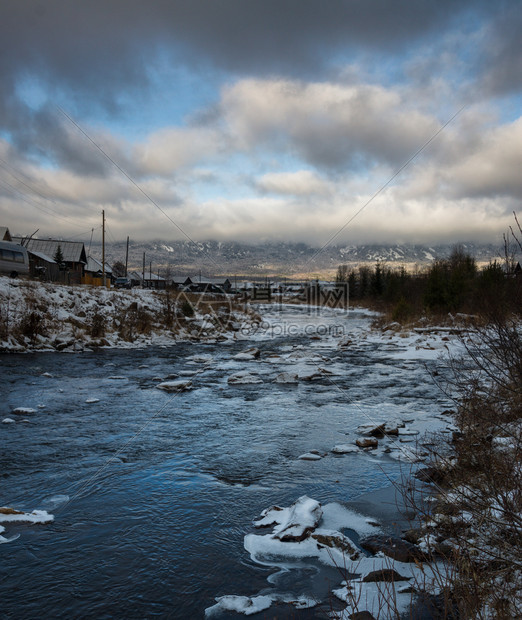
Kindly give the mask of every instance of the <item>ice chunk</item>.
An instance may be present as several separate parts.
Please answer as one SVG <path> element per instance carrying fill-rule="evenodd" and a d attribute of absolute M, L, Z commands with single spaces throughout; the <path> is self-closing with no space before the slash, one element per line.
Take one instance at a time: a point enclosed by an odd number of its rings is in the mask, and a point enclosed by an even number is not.
<path fill-rule="evenodd" d="M 205 617 L 211 617 L 223 611 L 234 611 L 246 615 L 250 615 L 258 613 L 267 609 L 271 606 L 273 600 L 271 596 L 262 595 L 253 597 L 228 595 L 216 598 L 217 604 L 205 610 Z"/>
<path fill-rule="evenodd" d="M 96 398 L 89 398 L 87 399 L 86 399 L 85 403 L 89 404 L 99 402 L 100 399 Z"/>
<path fill-rule="evenodd" d="M 16 522 L 39 523 L 46 523 L 54 521 L 54 516 L 42 510 L 35 510 L 30 513 L 27 513 L 7 507 L 0 507 L 0 522 Z"/>
<path fill-rule="evenodd" d="M 6 424 L 10 424 L 15 422 L 16 421 L 11 418 L 4 418 L 2 421 L 2 423 Z"/>

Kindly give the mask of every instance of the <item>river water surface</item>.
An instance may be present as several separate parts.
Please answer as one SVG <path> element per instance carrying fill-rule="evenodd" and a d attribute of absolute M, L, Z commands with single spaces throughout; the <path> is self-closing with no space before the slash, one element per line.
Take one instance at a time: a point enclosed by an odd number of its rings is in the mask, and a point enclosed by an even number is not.
<path fill-rule="evenodd" d="M 354 442 L 356 427 L 376 415 L 414 419 L 421 426 L 436 417 L 446 404 L 420 360 L 401 358 L 399 345 L 363 339 L 370 320 L 365 314 L 328 311 L 318 314 L 295 307 L 266 311 L 273 329 L 251 341 L 211 344 L 183 343 L 168 347 L 71 354 L 44 353 L 0 356 L 0 419 L 9 416 L 15 407 L 33 407 L 37 412 L 13 424 L 0 424 L 0 504 L 22 510 L 44 509 L 56 516 L 54 522 L 46 525 L 6 524 L 6 536 L 21 534 L 17 540 L 0 546 L 0 614 L 2 618 L 81 617 L 114 618 L 201 618 L 217 596 L 228 594 L 254 595 L 269 587 L 267 579 L 273 569 L 253 563 L 243 546 L 243 537 L 253 531 L 252 520 L 271 504 L 288 506 L 304 493 L 324 503 L 350 501 L 367 492 L 387 486 L 400 475 L 402 464 L 384 454 L 331 454 L 333 445 Z M 290 588 L 320 597 L 324 594 L 318 580 L 335 579 L 310 564 L 297 566 Z M 292 385 L 273 384 L 274 377 L 282 371 L 312 371 L 318 367 L 327 368 L 333 375 Z M 157 389 L 158 379 L 172 375 L 185 376 L 194 371 L 193 390 L 173 395 Z M 228 376 L 246 368 L 260 374 L 263 384 L 228 385 Z M 319 617 L 318 610 L 300 612 L 286 605 L 271 609 L 268 618 Z M 259 361 L 240 361 L 232 357 L 253 344 L 262 349 Z M 335 326 L 353 337 L 353 344 L 340 350 Z M 314 448 L 327 456 L 312 463 L 297 458 Z M 196 355 L 213 358 L 206 364 L 192 358 Z M 311 338 L 315 329 L 322 339 Z"/>

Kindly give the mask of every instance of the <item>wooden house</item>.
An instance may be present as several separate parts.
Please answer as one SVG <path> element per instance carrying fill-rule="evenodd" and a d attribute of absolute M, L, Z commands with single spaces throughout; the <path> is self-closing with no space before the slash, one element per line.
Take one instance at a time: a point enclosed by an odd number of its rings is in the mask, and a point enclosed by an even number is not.
<path fill-rule="evenodd" d="M 54 260 L 59 246 L 63 257 L 63 264 L 58 266 L 61 274 L 60 280 L 72 284 L 81 284 L 84 273 L 84 269 L 87 264 L 87 258 L 83 242 L 78 242 L 62 240 L 46 239 L 26 239 L 19 237 L 14 237 L 15 242 L 21 243 L 23 239 L 23 244 L 29 252 L 37 252 L 46 256 Z"/>

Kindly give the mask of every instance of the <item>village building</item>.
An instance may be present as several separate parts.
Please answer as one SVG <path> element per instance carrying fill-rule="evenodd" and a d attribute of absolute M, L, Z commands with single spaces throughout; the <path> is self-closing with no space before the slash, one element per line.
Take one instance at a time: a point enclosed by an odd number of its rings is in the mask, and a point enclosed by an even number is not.
<path fill-rule="evenodd" d="M 191 292 L 206 293 L 230 293 L 232 289 L 231 281 L 227 278 L 186 278 L 191 283 L 184 283 L 185 288 Z"/>
<path fill-rule="evenodd" d="M 48 258 L 54 261 L 59 246 L 63 257 L 63 263 L 58 266 L 60 274 L 59 280 L 63 281 L 70 284 L 81 284 L 87 262 L 87 258 L 83 241 L 79 242 L 49 239 L 28 239 L 20 237 L 13 237 L 13 241 L 17 243 L 22 243 L 30 253 L 36 253 L 45 256 L 45 261 L 50 264 Z"/>
<path fill-rule="evenodd" d="M 170 283 L 170 281 L 165 278 L 153 273 L 151 273 L 146 271 L 143 278 L 143 274 L 138 272 L 133 272 L 129 273 L 128 277 L 130 278 L 132 286 L 141 286 L 144 288 L 159 290 L 165 290 Z"/>
<path fill-rule="evenodd" d="M 29 270 L 31 276 L 46 281 L 58 281 L 60 278 L 60 271 L 59 266 L 54 259 L 41 252 L 28 250 L 29 260 Z"/>
<path fill-rule="evenodd" d="M 84 270 L 84 276 L 81 283 L 94 285 L 103 286 L 103 263 L 92 256 L 87 256 L 87 263 Z M 112 269 L 106 262 L 105 265 L 105 271 L 106 283 L 110 285 L 114 281 Z"/>
<path fill-rule="evenodd" d="M 171 279 L 172 287 L 177 290 L 181 290 L 191 286 L 193 283 L 192 279 L 189 277 L 180 277 L 176 276 Z"/>

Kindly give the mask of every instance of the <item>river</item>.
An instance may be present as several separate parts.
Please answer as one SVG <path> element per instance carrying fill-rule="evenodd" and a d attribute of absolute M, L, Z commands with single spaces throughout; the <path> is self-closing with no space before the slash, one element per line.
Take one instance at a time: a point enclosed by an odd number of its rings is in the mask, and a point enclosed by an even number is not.
<path fill-rule="evenodd" d="M 11 424 L 0 424 L 0 504 L 22 510 L 44 509 L 56 516 L 54 522 L 45 525 L 7 524 L 5 536 L 20 535 L 16 541 L 1 545 L 1 618 L 73 617 L 78 618 L 201 618 L 217 596 L 228 594 L 255 594 L 269 587 L 267 579 L 274 569 L 253 562 L 243 547 L 243 536 L 254 531 L 251 521 L 272 504 L 287 506 L 304 493 L 322 503 L 351 501 L 370 491 L 386 487 L 402 473 L 404 465 L 383 452 L 334 455 L 330 450 L 337 444 L 353 443 L 357 426 L 380 415 L 409 418 L 420 432 L 434 423 L 447 402 L 425 368 L 435 361 L 402 354 L 408 349 L 399 340 L 367 337 L 370 317 L 364 313 L 329 310 L 311 312 L 304 307 L 265 308 L 269 329 L 245 335 L 241 341 L 209 344 L 180 343 L 170 347 L 124 350 L 113 349 L 79 354 L 2 354 L 0 418 L 10 417 L 14 407 L 33 407 L 37 412 Z M 336 576 L 303 561 L 289 576 L 284 586 L 325 598 Z M 289 385 L 272 382 L 282 371 L 310 372 L 320 367 L 333 374 Z M 193 390 L 172 395 L 157 389 L 158 381 L 173 375 L 188 378 L 192 372 Z M 318 610 L 299 611 L 284 605 L 270 610 L 270 618 L 319 617 Z M 230 386 L 226 378 L 244 368 L 257 373 L 263 383 Z M 259 359 L 244 362 L 233 357 L 253 345 L 261 350 Z M 315 448 L 325 457 L 313 462 L 297 458 Z M 342 334 L 353 342 L 342 348 L 338 346 Z"/>

